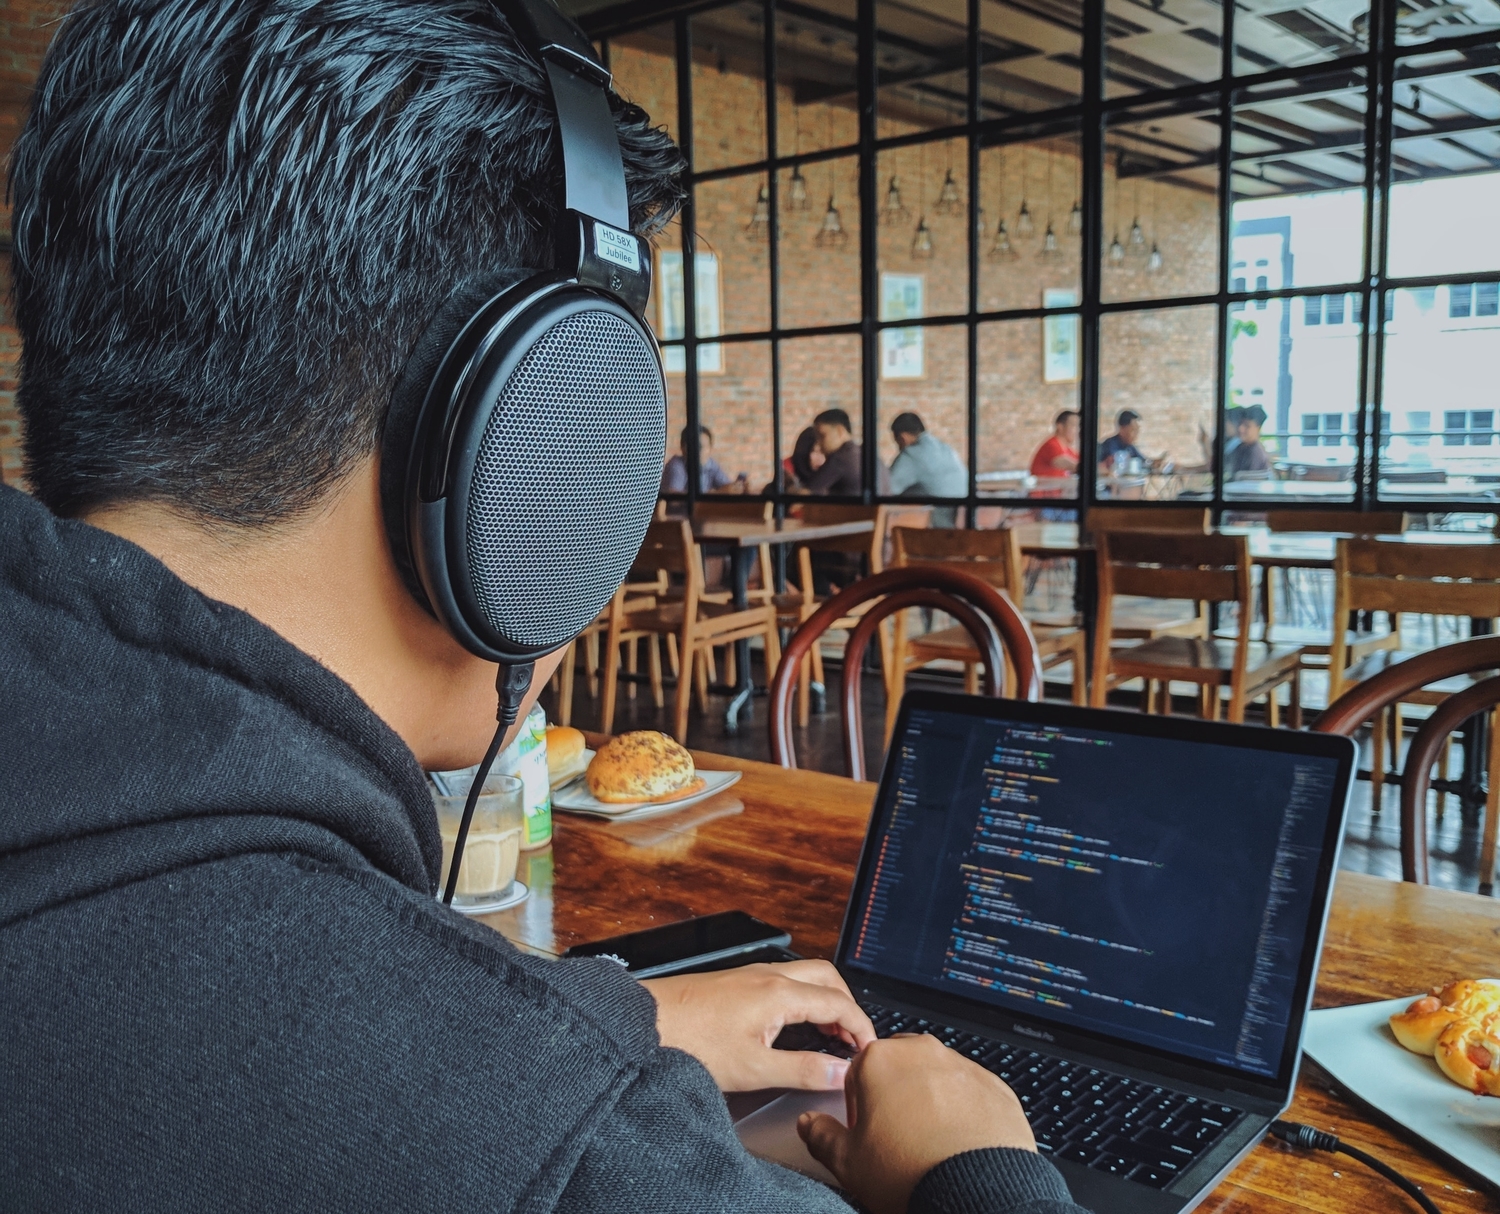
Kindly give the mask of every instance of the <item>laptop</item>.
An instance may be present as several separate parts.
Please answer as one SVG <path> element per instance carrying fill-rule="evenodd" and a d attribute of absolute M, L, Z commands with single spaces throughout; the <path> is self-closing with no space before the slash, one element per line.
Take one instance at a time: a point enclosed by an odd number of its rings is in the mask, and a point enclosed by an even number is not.
<path fill-rule="evenodd" d="M 835 962 L 880 1034 L 930 1032 L 1009 1082 L 1024 1105 L 1040 1151 L 1057 1163 L 1078 1203 L 1096 1210 L 1170 1214 L 1193 1207 L 1254 1147 L 1292 1098 L 1355 763 L 1356 745 L 1345 737 L 915 690 L 904 697 L 841 933 Z M 752 1151 L 778 1113 L 768 1107 L 740 1124 Z"/>

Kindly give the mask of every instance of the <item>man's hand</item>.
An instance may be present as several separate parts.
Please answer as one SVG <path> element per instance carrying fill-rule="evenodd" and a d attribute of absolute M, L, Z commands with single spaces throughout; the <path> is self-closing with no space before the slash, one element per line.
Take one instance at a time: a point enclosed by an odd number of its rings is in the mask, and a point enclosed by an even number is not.
<path fill-rule="evenodd" d="M 827 1090 L 842 1088 L 850 1062 L 826 1054 L 772 1049 L 771 1044 L 786 1025 L 808 1022 L 860 1049 L 875 1040 L 873 1025 L 853 999 L 836 969 L 827 961 L 805 960 L 775 964 L 758 964 L 724 971 L 649 979 L 642 982 L 657 1001 L 659 1032 L 663 1045 L 678 1048 L 698 1058 L 724 1092 L 780 1088 Z"/>
<path fill-rule="evenodd" d="M 1035 1150 L 1034 1138 L 1017 1097 L 1003 1081 L 931 1036 L 901 1036 L 875 1042 L 854 1059 L 845 1086 L 848 1129 L 828 1114 L 806 1113 L 797 1124 L 810 1153 L 872 1214 L 904 1214 L 915 1186 L 932 1167 L 955 1155 L 975 1149 L 1005 1147 Z"/>

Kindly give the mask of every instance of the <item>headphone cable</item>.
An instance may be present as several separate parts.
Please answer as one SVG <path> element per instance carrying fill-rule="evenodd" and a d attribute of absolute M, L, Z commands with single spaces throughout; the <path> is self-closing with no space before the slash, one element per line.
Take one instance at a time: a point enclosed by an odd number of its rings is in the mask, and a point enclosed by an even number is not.
<path fill-rule="evenodd" d="M 1357 1160 L 1394 1184 L 1414 1200 L 1426 1214 L 1440 1214 L 1438 1207 L 1418 1186 L 1389 1165 L 1359 1149 L 1343 1143 L 1336 1136 L 1307 1125 L 1278 1119 L 1271 1124 L 1270 1131 L 1272 1136 L 1299 1148 L 1345 1154 Z"/>
<path fill-rule="evenodd" d="M 497 728 L 470 785 L 459 825 L 442 901 L 450 906 L 455 894 L 464 850 L 478 798 L 508 731 L 518 718 L 520 706 L 530 685 L 534 667 L 534 663 L 526 662 L 515 665 L 502 665 L 497 676 Z"/>

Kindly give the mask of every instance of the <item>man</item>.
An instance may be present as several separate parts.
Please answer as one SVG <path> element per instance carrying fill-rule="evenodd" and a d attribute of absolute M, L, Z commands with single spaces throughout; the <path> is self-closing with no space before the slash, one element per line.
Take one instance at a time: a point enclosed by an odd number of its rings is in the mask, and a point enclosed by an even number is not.
<path fill-rule="evenodd" d="M 845 1210 L 831 1191 L 745 1155 L 729 1127 L 720 1089 L 847 1086 L 860 1111 L 853 1130 L 821 1116 L 801 1127 L 812 1151 L 874 1212 L 986 1210 L 1063 1214 L 1074 1209 L 1004 1084 L 929 1038 L 880 1042 L 832 969 L 819 961 L 638 984 L 610 961 L 552 962 L 528 956 L 434 900 L 442 846 L 422 770 L 472 764 L 492 730 L 495 667 L 470 655 L 413 599 L 395 566 L 381 515 L 376 454 L 389 397 L 424 327 L 458 283 L 495 267 L 544 264 L 559 215 L 557 135 L 541 74 L 491 7 L 466 0 L 94 0 L 61 24 L 12 161 L 15 297 L 25 356 L 20 393 L 28 473 L 39 498 L 0 488 L 0 1032 L 0 1188 L 7 1210 Z M 635 227 L 648 233 L 674 213 L 682 159 L 642 112 L 614 99 Z M 768 1049 L 782 1024 L 812 1021 L 862 1048 L 855 1062 Z M 538 662 L 533 692 L 557 664 Z"/>
<path fill-rule="evenodd" d="M 1081 425 L 1081 414 L 1074 410 L 1064 410 L 1055 417 L 1052 435 L 1042 443 L 1034 454 L 1030 466 L 1030 475 L 1040 480 L 1056 480 L 1076 473 L 1080 459 L 1079 444 Z M 1034 496 L 1061 496 L 1061 489 L 1043 488 L 1035 492 Z"/>
<path fill-rule="evenodd" d="M 1155 470 L 1165 463 L 1168 456 L 1148 457 L 1136 445 L 1142 430 L 1142 417 L 1137 411 L 1126 409 L 1117 414 L 1117 432 L 1102 441 L 1099 447 L 1098 458 L 1101 472 L 1107 474 L 1118 470 L 1117 463 L 1135 461 L 1140 467 Z"/>
<path fill-rule="evenodd" d="M 915 494 L 938 497 L 965 497 L 968 491 L 967 471 L 954 449 L 927 431 L 920 416 L 912 412 L 902 412 L 891 422 L 892 433 L 899 450 L 890 468 L 890 492 L 897 494 Z M 931 526 L 952 528 L 956 521 L 955 507 L 935 506 L 929 519 Z"/>
<path fill-rule="evenodd" d="M 700 492 L 704 494 L 726 490 L 744 492 L 748 477 L 742 472 L 732 480 L 712 456 L 714 437 L 708 426 L 700 426 L 699 462 L 700 466 Z M 681 494 L 687 492 L 688 478 L 686 450 L 691 431 L 685 426 L 680 435 L 679 453 L 670 458 L 665 465 L 661 488 L 662 494 Z"/>
<path fill-rule="evenodd" d="M 863 491 L 862 445 L 853 438 L 851 421 L 847 412 L 840 408 L 830 408 L 818 414 L 812 422 L 817 436 L 817 449 L 824 457 L 821 466 L 814 467 L 809 458 L 797 459 L 796 473 L 800 485 L 812 494 L 857 496 Z M 877 492 L 883 494 L 889 492 L 887 473 L 883 465 L 877 461 Z"/>
<path fill-rule="evenodd" d="M 1261 430 L 1267 418 L 1266 410 L 1257 405 L 1242 409 L 1236 428 L 1237 443 L 1225 456 L 1225 476 L 1227 480 L 1234 480 L 1252 473 L 1268 473 L 1272 466 L 1270 458 L 1261 441 Z"/>

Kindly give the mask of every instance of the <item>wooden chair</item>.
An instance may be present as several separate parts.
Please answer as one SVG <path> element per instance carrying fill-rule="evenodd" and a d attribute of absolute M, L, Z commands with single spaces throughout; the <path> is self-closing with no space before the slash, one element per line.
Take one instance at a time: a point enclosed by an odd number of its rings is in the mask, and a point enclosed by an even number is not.
<path fill-rule="evenodd" d="M 986 695 L 999 696 L 1004 688 L 1003 672 L 1013 671 L 1013 698 L 1035 701 L 1040 698 L 1040 659 L 1028 623 L 1003 592 L 975 575 L 953 565 L 891 569 L 854 583 L 821 605 L 791 636 L 770 688 L 770 744 L 772 761 L 790 769 L 797 766 L 792 734 L 792 691 L 805 658 L 828 629 L 856 620 L 844 652 L 844 748 L 846 772 L 852 779 L 865 779 L 860 697 L 862 661 L 871 635 L 891 615 L 911 607 L 934 607 L 956 617 L 983 656 Z"/>
<path fill-rule="evenodd" d="M 680 663 L 674 701 L 674 737 L 685 743 L 693 681 L 698 680 L 700 698 L 706 697 L 709 655 L 713 647 L 759 636 L 764 638 L 767 670 L 774 669 L 781 656 L 774 605 L 762 604 L 738 611 L 730 604 L 704 601 L 702 555 L 686 519 L 652 522 L 630 574 L 632 582 L 657 573 L 681 574 L 684 588 L 680 601 L 654 601 L 648 606 L 632 606 L 623 587 L 611 603 L 606 644 L 604 695 L 601 729 L 612 732 L 618 682 L 621 643 L 647 636 L 675 637 Z M 659 658 L 653 645 L 654 675 L 659 678 Z"/>
<path fill-rule="evenodd" d="M 556 697 L 557 724 L 571 725 L 579 645 L 583 647 L 585 674 L 591 698 L 598 698 L 602 668 L 600 658 L 600 640 L 607 632 L 611 608 L 607 606 L 581 634 L 568 644 L 553 680 Z M 626 583 L 622 588 L 626 595 L 626 609 L 631 610 L 652 606 L 657 599 L 668 594 L 667 580 L 663 574 L 641 583 Z M 657 708 L 663 706 L 659 656 L 654 656 L 651 665 L 654 674 L 653 691 Z M 633 676 L 637 673 L 637 655 L 633 647 L 628 653 L 627 674 Z M 634 699 L 636 685 L 631 681 L 628 694 Z M 675 673 L 675 644 L 669 649 L 673 656 Z M 654 648 L 657 638 L 647 638 Z"/>
<path fill-rule="evenodd" d="M 1163 637 L 1207 637 L 1210 630 L 1208 616 L 1201 606 L 1186 605 L 1180 601 L 1134 597 L 1116 605 L 1109 635 L 1111 640 L 1128 642 L 1153 640 Z M 1152 508 L 1133 506 L 1092 507 L 1085 515 L 1083 534 L 1095 537 L 1116 532 L 1165 532 L 1175 534 L 1206 534 L 1210 531 L 1211 514 L 1207 507 L 1171 506 Z M 1068 622 L 1076 625 L 1080 621 L 1038 616 L 1034 622 L 1052 625 Z"/>
<path fill-rule="evenodd" d="M 1400 612 L 1466 616 L 1494 621 L 1500 617 L 1500 545 L 1417 544 L 1388 540 L 1354 538 L 1338 541 L 1335 560 L 1334 621 L 1347 620 L 1353 611 L 1383 611 L 1391 614 L 1393 631 L 1397 636 Z M 1386 738 L 1390 737 L 1392 762 L 1397 759 L 1402 733 L 1401 703 L 1436 706 L 1451 695 L 1468 689 L 1476 680 L 1471 674 L 1459 674 L 1413 688 L 1409 694 L 1394 698 L 1372 724 L 1372 794 L 1378 811 L 1386 773 Z M 1414 657 L 1414 652 L 1393 647 L 1378 650 L 1352 662 L 1346 632 L 1335 627 L 1329 667 L 1329 700 L 1337 700 L 1348 683 L 1361 683 Z"/>
<path fill-rule="evenodd" d="M 854 554 L 861 558 L 865 576 L 879 574 L 883 569 L 890 507 L 807 502 L 800 505 L 800 520 L 809 524 L 828 524 L 869 520 L 873 526 L 872 532 L 808 542 L 797 546 L 797 585 L 775 599 L 781 627 L 795 629 L 817 612 L 820 602 L 816 588 L 812 554 L 816 552 Z M 814 644 L 807 657 L 798 684 L 798 723 L 805 726 L 809 718 L 811 683 L 825 684 L 821 647 Z M 888 681 L 891 668 L 891 655 L 888 630 L 881 629 L 880 650 Z M 868 609 L 867 603 L 855 613 L 830 626 L 843 631 L 853 628 L 862 612 Z"/>
<path fill-rule="evenodd" d="M 1121 532 L 1101 534 L 1097 540 L 1099 593 L 1091 703 L 1104 707 L 1108 690 L 1135 677 L 1144 680 L 1144 708 L 1150 713 L 1159 682 L 1163 711 L 1170 711 L 1170 682 L 1180 681 L 1198 684 L 1201 714 L 1218 719 L 1221 688 L 1229 688 L 1228 720 L 1242 723 L 1247 703 L 1263 695 L 1269 696 L 1268 717 L 1272 726 L 1279 724 L 1279 706 L 1274 691 L 1284 683 L 1289 685 L 1291 724 L 1300 728 L 1299 648 L 1250 641 L 1252 564 L 1245 536 Z M 1110 648 L 1114 596 L 1123 594 L 1191 600 L 1198 604 L 1233 603 L 1239 607 L 1240 630 L 1236 638 L 1164 636 L 1125 650 Z"/>
<path fill-rule="evenodd" d="M 1424 690 L 1463 681 L 1468 685 L 1445 698 L 1418 732 L 1408 752 L 1402 784 L 1401 815 L 1402 880 L 1428 884 L 1428 851 L 1425 810 L 1433 763 L 1444 758 L 1450 733 L 1467 718 L 1484 711 L 1490 711 L 1489 784 L 1480 860 L 1481 892 L 1492 892 L 1497 835 L 1500 828 L 1500 715 L 1494 708 L 1500 701 L 1500 679 L 1489 676 L 1500 667 L 1500 636 L 1482 636 L 1408 657 L 1347 688 L 1319 717 L 1313 726 L 1316 731 L 1352 736 L 1365 721 L 1378 720 L 1394 705 L 1411 701 Z"/>
<path fill-rule="evenodd" d="M 991 531 L 905 528 L 892 527 L 894 568 L 945 566 L 962 568 L 1008 594 L 1014 603 L 1021 603 L 1024 596 L 1021 551 L 1015 532 L 1009 528 Z M 892 732 L 907 672 L 941 659 L 963 664 L 966 693 L 977 694 L 981 654 L 962 625 L 914 636 L 907 636 L 907 611 L 895 614 L 886 724 L 887 740 Z M 1071 661 L 1073 703 L 1086 704 L 1086 642 L 1083 628 L 1042 626 L 1031 624 L 1044 670 Z"/>

